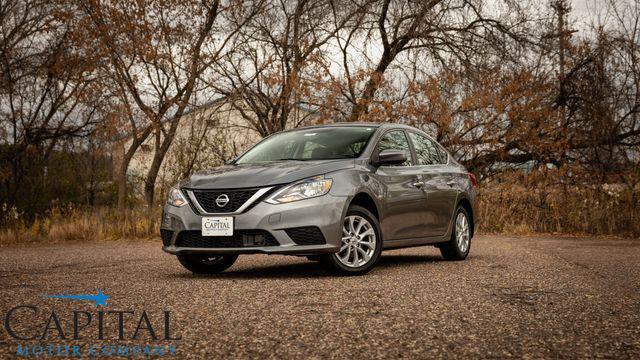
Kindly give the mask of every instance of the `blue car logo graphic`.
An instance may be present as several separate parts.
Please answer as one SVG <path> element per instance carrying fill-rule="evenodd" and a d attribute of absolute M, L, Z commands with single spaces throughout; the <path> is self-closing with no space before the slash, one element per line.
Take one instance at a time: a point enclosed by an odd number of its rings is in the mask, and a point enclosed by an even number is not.
<path fill-rule="evenodd" d="M 75 300 L 88 301 L 93 302 L 95 307 L 100 306 L 104 308 L 107 307 L 107 301 L 111 296 L 104 294 L 102 290 L 98 290 L 100 291 L 96 295 L 88 294 L 67 294 L 49 295 L 48 298 L 59 299 L 68 299 Z"/>

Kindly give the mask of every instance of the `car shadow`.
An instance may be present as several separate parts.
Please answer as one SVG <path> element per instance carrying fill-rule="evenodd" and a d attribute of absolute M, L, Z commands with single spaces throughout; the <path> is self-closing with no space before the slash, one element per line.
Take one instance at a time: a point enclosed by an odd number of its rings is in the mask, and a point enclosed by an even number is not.
<path fill-rule="evenodd" d="M 194 274 L 182 271 L 175 273 L 166 274 L 172 278 L 205 279 L 209 278 L 242 280 L 247 279 L 254 279 L 269 278 L 273 279 L 284 278 L 310 278 L 331 277 L 335 276 L 323 269 L 318 262 L 310 261 L 296 263 L 282 264 L 245 268 L 240 270 L 236 270 L 232 267 L 224 272 L 219 274 L 206 275 Z M 439 256 L 433 255 L 412 255 L 390 254 L 383 254 L 373 271 L 378 272 L 388 269 L 404 267 L 408 270 L 414 265 L 429 263 L 439 262 L 444 260 Z"/>
<path fill-rule="evenodd" d="M 445 261 L 442 257 L 437 255 L 412 255 L 390 254 L 383 254 L 378 262 L 377 267 L 386 268 L 392 268 L 406 266 L 413 264 L 428 263 Z"/>

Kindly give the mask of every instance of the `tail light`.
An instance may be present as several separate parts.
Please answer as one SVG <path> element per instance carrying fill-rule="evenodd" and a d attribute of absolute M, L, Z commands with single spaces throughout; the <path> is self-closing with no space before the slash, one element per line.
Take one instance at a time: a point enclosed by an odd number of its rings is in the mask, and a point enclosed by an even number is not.
<path fill-rule="evenodd" d="M 468 177 L 470 181 L 473 188 L 477 187 L 478 182 L 474 174 L 470 172 L 468 173 Z"/>

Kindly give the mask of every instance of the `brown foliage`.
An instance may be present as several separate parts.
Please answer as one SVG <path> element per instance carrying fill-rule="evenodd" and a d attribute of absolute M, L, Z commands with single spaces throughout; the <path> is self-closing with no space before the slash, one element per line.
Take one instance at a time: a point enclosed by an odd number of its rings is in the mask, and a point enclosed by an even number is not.
<path fill-rule="evenodd" d="M 535 233 L 561 233 L 629 236 L 640 237 L 640 174 L 626 174 L 622 176 L 626 182 L 612 176 L 611 183 L 593 184 L 592 179 L 583 177 L 582 181 L 567 183 L 566 174 L 546 171 L 537 171 L 528 175 L 513 173 L 502 176 L 501 181 L 486 181 L 480 189 L 480 231 L 486 233 L 530 234 Z"/>
<path fill-rule="evenodd" d="M 124 239 L 148 238 L 157 236 L 159 232 L 159 225 L 150 218 L 147 210 L 142 207 L 120 211 L 110 208 L 99 207 L 91 208 L 84 208 L 67 207 L 52 209 L 42 216 L 38 217 L 33 221 L 26 221 L 16 214 L 11 214 L 9 225 L 0 229 L 0 247 L 12 244 L 23 243 L 53 243 L 69 241 L 105 241 Z M 154 213 L 153 216 L 159 217 L 160 213 Z"/>

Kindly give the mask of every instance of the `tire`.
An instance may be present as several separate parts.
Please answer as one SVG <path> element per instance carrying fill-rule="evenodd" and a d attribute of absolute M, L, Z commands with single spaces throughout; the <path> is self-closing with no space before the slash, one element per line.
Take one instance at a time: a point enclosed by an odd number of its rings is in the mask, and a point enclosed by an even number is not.
<path fill-rule="evenodd" d="M 379 259 L 382 248 L 382 238 L 378 220 L 371 212 L 364 208 L 356 205 L 352 205 L 348 208 L 344 221 L 343 219 L 342 248 L 339 252 L 322 256 L 320 263 L 326 270 L 336 275 L 347 276 L 362 275 L 370 271 L 375 265 Z M 360 233 L 355 233 L 356 229 Z"/>
<path fill-rule="evenodd" d="M 215 274 L 220 273 L 232 266 L 237 259 L 239 255 L 217 255 L 185 254 L 183 255 L 177 255 L 178 260 L 183 267 L 195 274 Z"/>
<path fill-rule="evenodd" d="M 463 260 L 468 256 L 471 245 L 471 223 L 469 220 L 469 215 L 465 207 L 459 206 L 456 210 L 452 225 L 451 238 L 448 242 L 439 245 L 440 251 L 444 259 L 449 260 Z M 459 224 L 459 219 L 462 223 L 463 224 Z M 464 220 L 460 220 L 463 216 Z M 462 234 L 461 238 L 458 237 Z"/>

